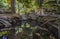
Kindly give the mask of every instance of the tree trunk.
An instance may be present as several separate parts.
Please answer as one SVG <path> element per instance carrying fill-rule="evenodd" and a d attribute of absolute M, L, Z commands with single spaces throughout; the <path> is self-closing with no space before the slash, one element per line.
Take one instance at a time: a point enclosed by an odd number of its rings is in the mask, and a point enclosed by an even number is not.
<path fill-rule="evenodd" d="M 10 30 L 12 31 L 9 31 L 8 35 L 8 39 L 15 39 L 15 30 Z"/>
<path fill-rule="evenodd" d="M 58 39 L 60 39 L 60 25 L 59 23 L 58 30 Z"/>
<path fill-rule="evenodd" d="M 12 13 L 15 13 L 15 0 L 11 0 L 11 9 Z"/>
<path fill-rule="evenodd" d="M 43 15 L 44 15 L 44 8 L 43 10 L 42 5 L 44 1 L 45 0 L 37 0 L 38 6 L 39 4 L 38 14 Z"/>
<path fill-rule="evenodd" d="M 38 8 L 40 9 L 36 10 L 36 13 L 39 15 L 44 15 L 44 9 L 42 8 Z"/>

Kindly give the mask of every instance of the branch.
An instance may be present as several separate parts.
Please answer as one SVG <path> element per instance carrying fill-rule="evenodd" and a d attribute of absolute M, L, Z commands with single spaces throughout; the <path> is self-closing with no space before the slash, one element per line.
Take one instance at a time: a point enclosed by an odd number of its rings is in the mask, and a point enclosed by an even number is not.
<path fill-rule="evenodd" d="M 47 21 L 42 24 L 41 26 L 43 26 L 49 22 L 53 20 L 57 20 L 55 19 L 51 19 Z"/>
<path fill-rule="evenodd" d="M 55 25 L 51 23 L 47 23 L 50 25 L 58 29 L 58 26 Z"/>
<path fill-rule="evenodd" d="M 49 32 L 49 30 L 45 28 L 43 28 L 38 26 L 39 29 Z"/>
<path fill-rule="evenodd" d="M 0 31 L 8 31 L 16 28 L 12 27 L 9 27 L 11 28 L 6 28 L 0 29 Z"/>

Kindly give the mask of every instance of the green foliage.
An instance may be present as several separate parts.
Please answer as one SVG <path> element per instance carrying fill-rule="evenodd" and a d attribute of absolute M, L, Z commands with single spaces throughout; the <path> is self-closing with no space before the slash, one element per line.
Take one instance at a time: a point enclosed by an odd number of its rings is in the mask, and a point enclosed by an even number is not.
<path fill-rule="evenodd" d="M 0 31 L 0 36 L 7 35 L 8 32 L 6 31 L 2 31 L 1 33 Z"/>
<path fill-rule="evenodd" d="M 25 13 L 25 14 L 31 11 L 32 10 L 36 10 L 38 7 L 36 0 L 16 0 L 16 3 L 20 5 L 19 6 L 17 4 L 16 7 L 17 5 L 16 9 L 18 7 L 17 11 L 18 13 L 18 9 L 20 12 L 21 13 Z M 21 9 L 19 9 L 19 8 L 20 8 Z"/>
<path fill-rule="evenodd" d="M 15 0 L 16 4 L 15 2 L 16 6 L 15 4 L 16 8 L 16 13 L 18 14 L 23 13 L 21 14 L 25 14 L 33 10 L 35 10 L 40 7 L 41 8 L 42 7 L 48 10 L 48 11 L 52 11 L 55 10 L 56 12 L 60 12 L 60 7 L 59 9 L 60 5 L 59 6 L 60 2 L 59 0 L 57 4 L 57 1 L 53 0 L 55 1 L 49 0 Z M 0 10 L 2 8 L 6 10 L 11 9 L 11 0 L 0 0 Z"/>
<path fill-rule="evenodd" d="M 0 8 L 4 7 L 3 6 L 3 2 L 2 4 L 1 0 L 0 1 Z"/>
<path fill-rule="evenodd" d="M 0 10 L 7 11 L 9 11 L 11 8 L 11 6 L 7 0 L 0 0 Z"/>
<path fill-rule="evenodd" d="M 47 0 L 49 1 L 45 1 L 43 4 L 43 8 L 47 9 L 49 11 L 53 12 L 54 9 L 55 12 L 59 12 L 59 6 L 60 8 L 59 3 L 59 1 L 57 4 L 57 1 L 53 1 Z"/>

